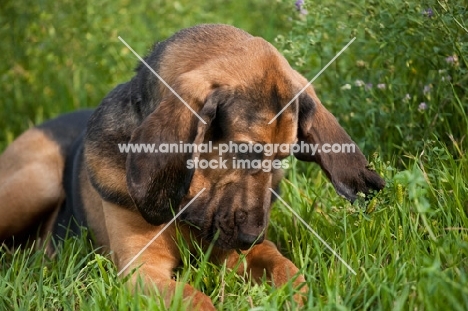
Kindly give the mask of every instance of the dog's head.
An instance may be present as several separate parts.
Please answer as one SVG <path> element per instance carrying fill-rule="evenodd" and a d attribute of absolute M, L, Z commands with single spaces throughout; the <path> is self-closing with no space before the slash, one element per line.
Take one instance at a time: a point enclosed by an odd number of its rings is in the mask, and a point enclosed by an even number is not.
<path fill-rule="evenodd" d="M 178 152 L 129 154 L 127 158 L 127 184 L 128 190 L 139 211 L 148 222 L 159 225 L 168 221 L 204 188 L 202 192 L 181 215 L 181 219 L 199 228 L 204 238 L 209 240 L 218 234 L 217 245 L 223 248 L 245 248 L 262 241 L 268 221 L 272 195 L 269 188 L 275 188 L 281 177 L 280 160 L 286 158 L 290 151 L 279 148 L 265 152 L 248 151 L 232 148 L 220 155 L 220 146 L 277 145 L 314 144 L 320 148 L 325 144 L 355 144 L 332 116 L 323 106 L 311 86 L 290 102 L 307 83 L 270 44 L 259 38 L 248 37 L 241 45 L 214 51 L 208 61 L 199 59 L 195 66 L 179 61 L 188 57 L 174 50 L 162 57 L 160 71 L 177 93 L 187 102 L 200 118 L 191 111 L 173 94 L 162 85 L 157 92 L 161 99 L 155 110 L 149 114 L 132 134 L 131 143 L 151 143 L 178 146 Z M 351 201 L 355 200 L 358 192 L 366 193 L 383 188 L 384 182 L 380 176 L 368 168 L 368 163 L 356 145 L 352 153 L 316 153 L 296 151 L 294 155 L 300 160 L 316 162 L 321 166 L 339 194 Z M 203 144 L 212 145 L 211 152 L 189 151 L 181 152 L 180 147 L 186 144 Z M 190 53 L 184 45 L 185 39 L 176 46 L 186 53 Z"/>

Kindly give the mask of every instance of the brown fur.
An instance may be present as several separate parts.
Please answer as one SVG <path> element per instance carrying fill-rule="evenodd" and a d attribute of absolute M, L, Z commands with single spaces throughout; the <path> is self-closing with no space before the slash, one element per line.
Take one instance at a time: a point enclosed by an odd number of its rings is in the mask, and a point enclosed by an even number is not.
<path fill-rule="evenodd" d="M 0 230 L 0 240 L 15 236 L 34 236 L 37 228 L 37 219 L 45 218 L 59 206 L 64 197 L 64 192 L 61 185 L 63 173 L 64 160 L 60 154 L 58 144 L 46 136 L 43 132 L 36 129 L 31 129 L 21 135 L 5 151 L 0 157 L 0 209 L 1 213 Z M 29 153 L 28 150 L 35 150 Z"/>
<path fill-rule="evenodd" d="M 301 290 L 294 297 L 300 305 L 307 289 L 297 267 L 282 255 L 271 242 L 265 240 L 272 197 L 269 188 L 276 188 L 282 176 L 281 170 L 274 171 L 227 169 L 187 169 L 186 161 L 198 157 L 209 160 L 218 158 L 217 152 L 200 154 L 120 153 L 117 147 L 118 143 L 199 143 L 212 141 L 215 146 L 230 141 L 287 144 L 303 141 L 309 143 L 354 143 L 331 114 L 323 106 L 310 85 L 272 124 L 267 124 L 307 83 L 268 42 L 230 26 L 220 25 L 203 25 L 181 31 L 168 40 L 156 46 L 146 61 L 206 122 L 201 121 L 142 64 L 132 80 L 115 88 L 103 101 L 88 122 L 82 151 L 83 157 L 79 171 L 64 177 L 79 181 L 79 187 L 66 195 L 75 198 L 85 213 L 87 223 L 94 235 L 96 243 L 111 250 L 114 262 L 120 270 L 156 235 L 171 218 L 204 188 L 206 189 L 192 204 L 124 273 L 137 267 L 146 281 L 154 283 L 169 304 L 178 285 L 183 286 L 183 294 L 192 307 L 204 310 L 215 310 L 209 298 L 186 284 L 181 284 L 171 279 L 172 270 L 181 262 L 175 235 L 178 226 L 186 240 L 204 244 L 215 242 L 212 260 L 218 263 L 226 261 L 228 266 L 259 281 L 264 274 L 278 287 L 294 279 L 293 285 Z M 51 139 L 36 129 L 27 132 L 12 144 L 0 158 L 0 212 L 9 216 L 0 219 L 0 239 L 21 233 L 37 221 L 38 215 L 52 212 L 62 202 L 64 192 L 60 184 L 67 154 L 64 144 L 70 145 L 76 137 L 59 140 Z M 294 154 L 301 160 L 318 162 L 339 193 L 352 201 L 359 191 L 366 193 L 383 188 L 385 182 L 374 172 L 368 169 L 365 157 L 359 150 L 353 154 Z M 56 135 L 65 129 L 50 124 L 46 129 Z M 239 265 L 239 248 L 246 256 L 247 266 Z M 29 150 L 33 157 L 16 160 L 25 150 Z M 277 153 L 263 159 L 283 158 L 288 155 Z M 47 183 L 31 176 L 46 176 Z M 31 189 L 25 196 L 21 190 L 25 187 Z M 234 155 L 223 155 L 227 160 Z"/>

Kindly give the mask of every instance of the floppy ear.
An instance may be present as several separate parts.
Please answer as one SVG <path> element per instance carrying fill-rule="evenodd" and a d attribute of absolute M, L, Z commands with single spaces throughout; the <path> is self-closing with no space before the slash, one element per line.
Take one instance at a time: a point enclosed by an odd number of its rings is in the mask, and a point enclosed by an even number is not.
<path fill-rule="evenodd" d="M 318 147 L 316 154 L 308 153 L 297 153 L 293 154 L 300 160 L 307 161 L 313 161 L 319 164 L 336 189 L 337 193 L 352 202 L 357 198 L 357 193 L 360 192 L 367 194 L 372 190 L 380 190 L 385 186 L 385 182 L 376 172 L 369 169 L 367 160 L 358 147 L 344 130 L 338 123 L 334 116 L 323 106 L 315 95 L 304 92 L 298 99 L 299 110 L 298 123 L 298 143 L 316 144 Z M 330 151 L 332 144 L 339 144 L 341 151 L 336 153 Z"/>
<path fill-rule="evenodd" d="M 192 154 L 182 153 L 179 149 L 178 153 L 145 152 L 137 153 L 130 153 L 127 157 L 126 164 L 127 188 L 134 203 L 146 221 L 154 225 L 158 225 L 168 222 L 173 216 L 173 212 L 177 211 L 183 197 L 187 194 L 193 174 L 193 169 L 187 169 L 187 160 L 192 159 Z M 203 142 L 205 134 L 216 114 L 217 105 L 216 96 L 210 95 L 198 115 L 205 120 L 206 125 L 185 107 L 172 101 L 163 101 L 142 123 L 132 134 L 129 144 L 154 144 L 156 148 L 162 144 L 168 144 L 192 143 L 199 144 Z"/>

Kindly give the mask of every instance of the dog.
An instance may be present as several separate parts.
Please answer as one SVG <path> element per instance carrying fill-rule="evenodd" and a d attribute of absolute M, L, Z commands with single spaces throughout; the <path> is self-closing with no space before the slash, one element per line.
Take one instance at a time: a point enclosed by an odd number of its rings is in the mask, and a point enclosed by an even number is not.
<path fill-rule="evenodd" d="M 118 144 L 195 144 L 212 143 L 215 147 L 231 142 L 269 144 L 355 144 L 335 118 L 322 104 L 311 86 L 300 92 L 309 82 L 291 67 L 283 56 L 267 41 L 229 25 L 199 25 L 178 32 L 166 41 L 156 44 L 145 60 L 152 70 L 142 63 L 131 80 L 114 88 L 94 111 L 86 110 L 63 115 L 28 130 L 17 138 L 0 156 L 0 241 L 23 237 L 28 238 L 62 237 L 85 226 L 89 228 L 96 244 L 112 252 L 112 259 L 119 270 L 123 268 L 125 276 L 138 266 L 139 273 L 148 284 L 155 284 L 168 306 L 178 285 L 183 287 L 183 294 L 192 308 L 215 310 L 210 298 L 187 284 L 180 284 L 170 276 L 181 259 L 175 236 L 178 229 L 187 241 L 194 239 L 201 244 L 215 243 L 210 260 L 251 275 L 253 280 L 260 280 L 264 275 L 278 287 L 289 282 L 299 289 L 295 299 L 302 304 L 301 294 L 307 291 L 305 280 L 295 265 L 281 254 L 272 242 L 265 240 L 272 200 L 270 189 L 276 189 L 283 175 L 279 167 L 269 171 L 260 169 L 212 168 L 204 169 L 187 166 L 188 161 L 198 158 L 209 161 L 218 159 L 218 153 L 195 151 L 175 154 L 150 152 L 122 153 Z M 382 189 L 386 183 L 370 166 L 358 147 L 353 153 L 323 153 L 293 152 L 297 159 L 319 164 L 339 194 L 353 202 L 359 193 L 369 194 Z M 276 151 L 269 156 L 240 151 L 220 157 L 226 159 L 232 156 L 244 159 L 282 160 L 292 153 Z M 157 234 L 161 235 L 135 260 L 131 259 Z M 163 231 L 164 225 L 190 203 L 180 216 Z M 248 265 L 236 265 L 242 253 Z"/>

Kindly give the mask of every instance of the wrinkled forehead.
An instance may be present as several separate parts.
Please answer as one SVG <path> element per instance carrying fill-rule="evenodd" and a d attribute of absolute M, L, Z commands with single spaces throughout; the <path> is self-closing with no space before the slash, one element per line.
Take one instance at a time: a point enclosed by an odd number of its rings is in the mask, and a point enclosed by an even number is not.
<path fill-rule="evenodd" d="M 289 144 L 294 143 L 297 137 L 298 112 L 297 101 L 293 101 L 287 108 L 280 112 L 290 102 L 279 102 L 279 100 L 259 100 L 255 102 L 244 98 L 235 98 L 226 105 L 221 113 L 221 128 L 224 138 L 234 141 L 248 141 L 266 143 L 282 143 Z"/>

